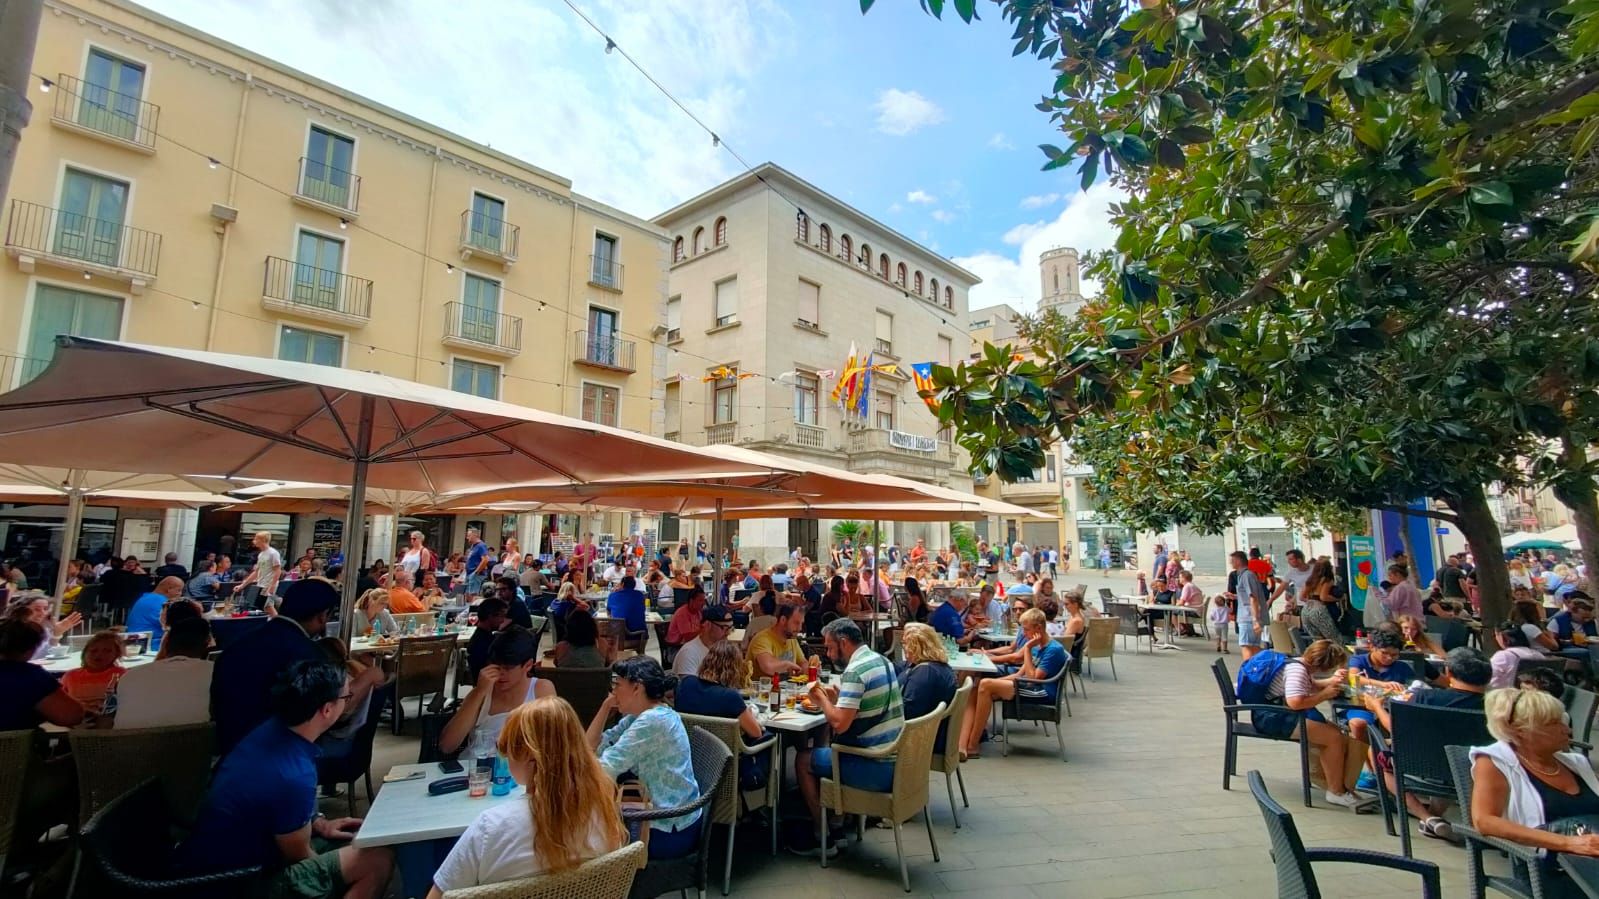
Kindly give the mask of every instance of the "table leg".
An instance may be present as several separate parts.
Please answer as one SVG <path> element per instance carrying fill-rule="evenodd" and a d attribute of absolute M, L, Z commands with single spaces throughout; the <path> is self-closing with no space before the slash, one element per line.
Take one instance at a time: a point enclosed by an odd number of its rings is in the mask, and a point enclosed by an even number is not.
<path fill-rule="evenodd" d="M 432 885 L 432 877 L 455 843 L 453 839 L 404 843 L 393 846 L 400 880 L 403 891 L 401 895 L 410 899 L 420 899 L 427 895 Z"/>

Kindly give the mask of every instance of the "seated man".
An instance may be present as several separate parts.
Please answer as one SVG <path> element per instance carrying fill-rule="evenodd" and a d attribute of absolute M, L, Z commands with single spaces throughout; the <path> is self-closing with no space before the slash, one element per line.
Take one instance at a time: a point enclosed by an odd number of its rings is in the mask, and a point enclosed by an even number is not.
<path fill-rule="evenodd" d="M 775 675 L 789 675 L 807 670 L 806 657 L 797 639 L 804 626 L 804 606 L 784 602 L 777 607 L 776 619 L 773 625 L 762 631 L 751 640 L 749 654 L 755 668 L 755 674 L 763 678 L 769 678 Z"/>
<path fill-rule="evenodd" d="M 390 609 L 393 614 L 407 614 L 422 613 L 428 611 L 427 605 L 411 590 L 414 584 L 413 577 L 409 571 L 398 567 L 390 574 Z"/>
<path fill-rule="evenodd" d="M 126 622 L 128 633 L 148 632 L 152 635 L 149 646 L 151 651 L 159 651 L 164 633 L 163 611 L 168 603 L 181 597 L 184 589 L 183 581 L 176 577 L 164 577 L 155 586 L 152 592 L 144 594 L 129 610 Z"/>
<path fill-rule="evenodd" d="M 533 625 L 531 612 L 520 593 L 518 580 L 511 576 L 501 576 L 495 580 L 493 596 L 504 602 L 511 622 L 521 627 L 532 630 Z"/>
<path fill-rule="evenodd" d="M 1050 703 L 1055 701 L 1060 686 L 1059 682 L 1043 685 L 1018 683 L 1018 679 L 1046 680 L 1058 674 L 1067 664 L 1068 656 L 1063 646 L 1048 636 L 1045 630 L 1045 615 L 1037 609 L 1028 609 L 1020 618 L 1021 631 L 1025 641 L 1022 647 L 1024 654 L 1022 667 L 1015 673 L 981 681 L 976 692 L 975 704 L 964 725 L 962 752 L 966 757 L 978 757 L 979 743 L 993 703 L 1012 699 Z"/>
<path fill-rule="evenodd" d="M 730 614 L 724 605 L 708 605 L 703 610 L 699 635 L 682 646 L 674 659 L 673 673 L 679 677 L 696 675 L 711 646 L 726 638 L 732 627 Z"/>
<path fill-rule="evenodd" d="M 192 599 L 203 602 L 210 602 L 217 599 L 217 588 L 221 581 L 215 571 L 215 563 L 210 560 L 204 560 L 199 563 L 196 574 L 188 583 L 185 589 L 185 595 Z"/>
<path fill-rule="evenodd" d="M 1367 652 L 1355 655 L 1347 665 L 1349 672 L 1358 672 L 1361 686 L 1371 683 L 1380 683 L 1402 688 L 1408 686 L 1417 676 L 1411 666 L 1398 658 L 1404 646 L 1403 638 L 1397 627 L 1389 623 L 1374 629 L 1369 636 L 1370 647 Z M 1369 711 L 1351 710 L 1346 713 L 1351 737 L 1363 742 L 1367 739 L 1366 726 L 1375 718 Z"/>
<path fill-rule="evenodd" d="M 1599 631 L 1594 617 L 1595 605 L 1586 595 L 1574 592 L 1567 608 L 1549 617 L 1547 629 L 1557 640 L 1560 646 L 1557 654 L 1564 657 L 1577 659 L 1586 665 L 1590 663 L 1589 643 L 1599 643 Z"/>
<path fill-rule="evenodd" d="M 393 867 L 393 854 L 388 848 L 331 848 L 353 838 L 361 822 L 356 818 L 328 819 L 317 812 L 316 740 L 341 718 L 350 688 L 346 672 L 326 661 L 299 661 L 286 668 L 273 690 L 274 715 L 244 738 L 220 764 L 192 835 L 177 849 L 179 867 L 196 875 L 260 865 L 267 870 L 259 887 L 264 895 L 275 897 L 344 897 L 370 899 L 383 895 Z"/>
<path fill-rule="evenodd" d="M 498 634 L 512 624 L 505 601 L 497 597 L 490 597 L 482 600 L 476 607 L 477 623 L 474 632 L 467 645 L 468 681 L 475 684 L 481 671 L 487 662 L 490 647 Z"/>
<path fill-rule="evenodd" d="M 624 621 L 626 630 L 633 633 L 644 632 L 647 628 L 646 609 L 644 593 L 636 588 L 636 579 L 631 575 L 626 575 L 621 578 L 619 588 L 611 593 L 607 598 L 606 609 L 611 618 Z"/>
<path fill-rule="evenodd" d="M 961 591 L 955 591 L 950 595 L 949 599 L 930 615 L 928 622 L 941 636 L 953 639 L 959 646 L 968 646 L 976 636 L 976 632 L 968 633 L 963 620 L 967 605 L 967 595 Z"/>
<path fill-rule="evenodd" d="M 692 591 L 687 600 L 678 607 L 671 617 L 666 637 L 666 644 L 671 647 L 680 647 L 687 642 L 696 638 L 700 630 L 701 619 L 706 603 L 706 599 L 703 588 L 698 585 L 692 585 L 688 588 Z"/>

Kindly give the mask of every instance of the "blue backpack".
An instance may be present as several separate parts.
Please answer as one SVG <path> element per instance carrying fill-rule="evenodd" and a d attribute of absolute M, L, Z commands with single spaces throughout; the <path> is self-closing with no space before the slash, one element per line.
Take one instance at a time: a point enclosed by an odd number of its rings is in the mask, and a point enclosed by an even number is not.
<path fill-rule="evenodd" d="M 1244 704 L 1281 703 L 1282 699 L 1270 700 L 1266 696 L 1269 687 L 1286 665 L 1299 661 L 1275 650 L 1265 650 L 1257 654 L 1243 664 L 1238 672 L 1235 690 L 1239 702 Z M 1251 710 L 1251 722 L 1259 732 L 1284 738 L 1291 736 L 1298 724 L 1300 715 L 1285 707 L 1280 713 L 1274 710 Z"/>

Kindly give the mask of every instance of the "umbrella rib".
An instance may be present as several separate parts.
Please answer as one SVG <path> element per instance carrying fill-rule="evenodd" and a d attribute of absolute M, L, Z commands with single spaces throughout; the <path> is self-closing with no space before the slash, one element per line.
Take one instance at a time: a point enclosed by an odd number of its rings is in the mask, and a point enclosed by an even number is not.
<path fill-rule="evenodd" d="M 349 391 L 342 391 L 335 399 L 330 399 L 325 388 L 319 385 L 316 390 L 323 408 L 340 433 L 349 449 L 352 457 L 356 454 L 355 440 L 350 434 L 333 406 L 337 401 L 349 395 Z M 290 429 L 291 433 L 298 432 L 299 428 L 307 424 L 321 412 L 313 414 L 300 423 Z"/>
<path fill-rule="evenodd" d="M 257 392 L 287 389 L 298 385 L 275 379 L 271 381 L 258 381 L 206 387 L 188 387 L 180 389 L 153 391 L 148 390 L 119 394 L 110 394 L 76 398 L 15 402 L 0 402 L 0 412 L 116 402 L 130 400 L 144 400 L 155 397 L 195 392 L 206 393 L 238 390 L 240 395 Z M 103 414 L 94 418 L 100 419 L 129 414 L 128 411 L 107 416 Z M 223 393 L 207 399 L 223 398 L 231 394 Z"/>
<path fill-rule="evenodd" d="M 495 431 L 502 430 L 499 428 L 482 431 L 483 435 L 507 448 L 516 454 L 545 467 L 549 470 L 566 478 L 573 483 L 582 483 L 581 479 L 574 474 L 559 467 L 542 458 L 534 455 L 498 435 Z M 471 428 L 472 426 L 462 419 L 459 414 L 452 412 L 452 417 L 464 426 Z"/>
<path fill-rule="evenodd" d="M 430 441 L 419 445 L 413 444 L 406 438 L 402 438 L 408 444 L 405 450 L 373 456 L 371 462 L 384 462 L 403 461 L 429 449 L 460 442 L 469 438 L 481 436 L 495 439 L 494 432 L 514 427 L 522 422 L 507 422 L 489 428 L 472 430 L 470 433 L 455 435 Z M 449 417 L 459 420 L 455 413 L 449 412 Z M 502 444 L 513 450 L 505 441 L 499 440 Z M 469 429 L 475 426 L 466 425 Z"/>
<path fill-rule="evenodd" d="M 423 422 L 408 430 L 400 421 L 397 412 L 390 403 L 390 411 L 400 429 L 399 436 L 375 449 L 371 455 L 375 458 L 381 456 L 402 442 L 409 442 L 410 438 L 436 423 L 451 414 L 451 410 L 441 410 Z"/>
<path fill-rule="evenodd" d="M 403 440 L 409 448 L 420 474 L 427 486 L 430 495 L 437 495 L 438 491 L 429 471 L 423 464 L 424 459 L 416 455 L 420 451 L 411 440 L 411 434 L 406 428 L 392 399 L 385 400 L 390 414 L 393 419 L 399 435 L 398 439 Z"/>
<path fill-rule="evenodd" d="M 205 423 L 244 433 L 267 440 L 285 443 L 313 452 L 349 462 L 348 456 L 331 447 L 294 435 L 269 431 L 192 407 L 168 406 L 151 401 L 147 404 L 157 409 Z M 268 447 L 249 457 L 245 462 L 229 471 L 227 475 L 231 477 L 244 466 L 254 461 L 267 451 Z"/>

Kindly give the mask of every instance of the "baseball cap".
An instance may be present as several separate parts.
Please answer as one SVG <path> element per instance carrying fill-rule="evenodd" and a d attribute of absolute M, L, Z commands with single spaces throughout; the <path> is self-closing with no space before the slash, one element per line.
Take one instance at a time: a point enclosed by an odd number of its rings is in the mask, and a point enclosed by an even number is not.
<path fill-rule="evenodd" d="M 731 620 L 731 614 L 723 605 L 708 605 L 702 612 L 702 621 L 714 623 L 725 623 Z"/>
<path fill-rule="evenodd" d="M 309 578 L 295 582 L 285 591 L 279 610 L 285 616 L 296 621 L 305 621 L 320 613 L 337 607 L 340 599 L 338 590 L 327 580 Z"/>

